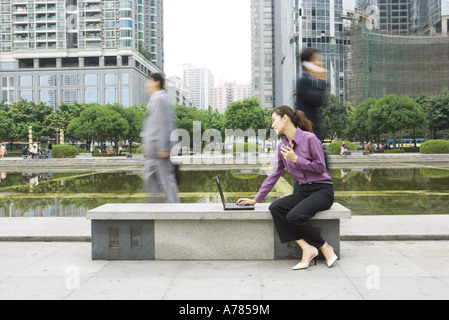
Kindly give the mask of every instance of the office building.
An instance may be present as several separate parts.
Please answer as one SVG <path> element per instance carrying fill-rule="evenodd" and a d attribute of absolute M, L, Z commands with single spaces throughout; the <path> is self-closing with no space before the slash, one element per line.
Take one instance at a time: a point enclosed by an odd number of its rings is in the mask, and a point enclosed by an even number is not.
<path fill-rule="evenodd" d="M 163 0 L 144 0 L 144 9 L 145 13 L 144 20 L 145 21 L 144 28 L 144 47 L 151 55 L 151 61 L 158 67 L 162 70 L 164 70 L 164 30 L 163 26 L 164 22 L 164 11 Z"/>
<path fill-rule="evenodd" d="M 183 64 L 183 85 L 189 89 L 190 94 L 190 98 L 192 105 L 199 109 L 208 109 L 212 104 L 212 96 L 214 84 L 214 79 L 210 69 L 201 67 L 195 66 L 191 64 Z"/>
<path fill-rule="evenodd" d="M 238 84 L 234 81 L 227 81 L 224 85 L 213 88 L 213 98 L 212 109 L 220 112 L 221 113 L 225 113 L 226 109 L 232 102 L 241 101 L 251 97 L 251 85 L 242 85 Z"/>
<path fill-rule="evenodd" d="M 275 63 L 274 26 L 274 0 L 251 0 L 251 23 L 252 35 L 251 40 L 252 70 L 252 96 L 258 98 L 262 107 L 269 109 L 276 106 L 275 95 L 275 72 L 274 67 Z"/>
<path fill-rule="evenodd" d="M 377 5 L 379 9 L 380 23 L 380 28 L 381 32 L 390 34 L 405 35 L 409 34 L 411 30 L 412 6 L 412 0 L 378 0 Z"/>
<path fill-rule="evenodd" d="M 449 32 L 449 0 L 412 0 L 411 27 L 411 32 L 421 35 L 447 35 Z"/>
<path fill-rule="evenodd" d="M 190 92 L 189 88 L 185 87 L 181 78 L 176 76 L 173 76 L 166 79 L 166 88 L 169 101 L 172 105 L 184 105 L 182 106 L 193 107 L 190 99 Z"/>
<path fill-rule="evenodd" d="M 275 1 L 275 32 L 276 36 L 275 45 L 275 80 L 276 103 L 292 106 L 296 105 L 296 82 L 303 72 L 300 57 L 302 50 L 307 47 L 314 47 L 322 51 L 324 65 L 328 72 L 328 92 L 338 97 L 343 101 L 349 99 L 351 74 L 351 52 L 350 41 L 348 31 L 351 24 L 344 18 L 347 9 L 343 4 L 342 0 L 287 0 L 283 1 Z"/>
<path fill-rule="evenodd" d="M 77 102 L 106 104 L 117 103 L 127 106 L 135 104 L 147 103 L 148 97 L 145 93 L 144 84 L 150 73 L 162 71 L 151 60 L 151 54 L 144 49 L 145 37 L 144 4 L 142 0 L 88 0 L 84 1 L 72 0 L 37 0 L 33 1 L 13 0 L 2 0 L 0 6 L 1 20 L 0 57 L 1 99 L 11 103 L 21 98 L 37 102 L 41 101 L 55 108 L 62 102 L 70 103 Z"/>

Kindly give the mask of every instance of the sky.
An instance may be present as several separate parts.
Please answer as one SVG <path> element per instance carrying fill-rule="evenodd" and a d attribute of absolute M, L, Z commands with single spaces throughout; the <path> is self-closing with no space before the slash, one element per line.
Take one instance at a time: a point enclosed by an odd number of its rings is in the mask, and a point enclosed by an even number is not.
<path fill-rule="evenodd" d="M 233 80 L 240 84 L 249 84 L 251 80 L 251 11 L 250 0 L 164 0 L 164 36 L 165 72 L 167 77 L 176 75 L 182 78 L 182 64 L 189 63 L 202 68 L 209 68 L 215 78 L 215 85 L 219 85 L 229 80 Z"/>

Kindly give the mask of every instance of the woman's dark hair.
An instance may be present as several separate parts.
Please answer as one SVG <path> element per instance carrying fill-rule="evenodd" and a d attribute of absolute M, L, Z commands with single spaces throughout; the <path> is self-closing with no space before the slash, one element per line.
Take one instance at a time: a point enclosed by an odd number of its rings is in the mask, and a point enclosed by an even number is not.
<path fill-rule="evenodd" d="M 286 115 L 290 118 L 292 122 L 296 127 L 301 129 L 301 130 L 313 133 L 313 125 L 311 121 L 307 118 L 304 112 L 299 110 L 295 112 L 290 107 L 286 106 L 281 106 L 273 110 L 272 114 L 275 113 L 282 117 Z"/>
<path fill-rule="evenodd" d="M 302 52 L 300 58 L 301 58 L 301 62 L 310 62 L 315 54 L 320 54 L 321 52 L 320 50 L 315 48 L 307 47 Z"/>
<path fill-rule="evenodd" d="M 154 81 L 158 81 L 160 84 L 161 89 L 165 90 L 165 80 L 162 74 L 158 73 L 151 73 L 148 77 Z"/>

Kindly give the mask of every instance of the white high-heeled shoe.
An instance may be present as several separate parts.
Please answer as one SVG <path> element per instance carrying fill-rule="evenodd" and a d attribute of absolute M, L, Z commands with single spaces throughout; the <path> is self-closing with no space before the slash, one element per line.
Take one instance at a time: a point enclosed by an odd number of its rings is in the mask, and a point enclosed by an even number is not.
<path fill-rule="evenodd" d="M 338 259 L 337 255 L 334 253 L 332 257 L 326 261 L 327 263 L 327 265 L 330 269 L 333 265 Z M 333 249 L 328 243 L 325 243 L 325 245 L 326 245 Z"/>
<path fill-rule="evenodd" d="M 335 254 L 333 257 L 328 260 L 327 261 L 327 265 L 330 269 L 334 263 L 338 260 L 338 258 Z"/>
<path fill-rule="evenodd" d="M 308 268 L 310 264 L 319 254 L 319 253 L 318 249 L 314 247 L 309 245 L 310 246 L 301 247 L 302 251 L 303 250 L 307 248 L 315 248 L 315 249 L 317 253 L 312 257 L 311 258 L 308 263 L 303 263 L 301 262 L 294 267 L 293 266 L 293 270 L 303 270 Z"/>

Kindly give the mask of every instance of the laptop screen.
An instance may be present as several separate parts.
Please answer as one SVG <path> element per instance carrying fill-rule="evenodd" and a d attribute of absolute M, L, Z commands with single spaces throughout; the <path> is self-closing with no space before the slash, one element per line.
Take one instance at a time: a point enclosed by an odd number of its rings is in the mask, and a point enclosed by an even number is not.
<path fill-rule="evenodd" d="M 224 207 L 226 206 L 226 202 L 221 186 L 218 176 L 214 179 L 216 179 L 217 186 L 220 194 L 220 196 L 222 200 L 223 205 Z"/>

